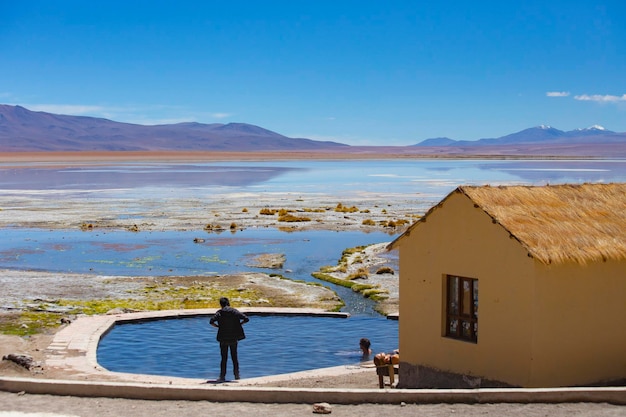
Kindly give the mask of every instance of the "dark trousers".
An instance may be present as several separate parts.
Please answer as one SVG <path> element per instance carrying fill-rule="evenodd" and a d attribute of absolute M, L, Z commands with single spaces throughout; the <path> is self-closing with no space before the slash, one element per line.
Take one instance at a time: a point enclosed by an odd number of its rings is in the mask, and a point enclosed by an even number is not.
<path fill-rule="evenodd" d="M 220 378 L 225 380 L 227 365 L 228 355 L 228 351 L 230 348 L 230 354 L 232 359 L 233 367 L 235 378 L 239 378 L 239 365 L 237 351 L 238 341 L 232 342 L 220 342 L 221 359 Z"/>

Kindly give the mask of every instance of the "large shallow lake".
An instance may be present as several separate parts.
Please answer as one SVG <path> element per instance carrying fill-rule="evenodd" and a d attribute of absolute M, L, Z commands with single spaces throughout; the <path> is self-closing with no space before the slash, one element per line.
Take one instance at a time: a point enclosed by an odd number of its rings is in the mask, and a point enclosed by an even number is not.
<path fill-rule="evenodd" d="M 160 189 L 183 195 L 198 195 L 198 191 L 211 192 L 286 192 L 348 194 L 366 191 L 379 194 L 396 193 L 412 194 L 419 193 L 441 197 L 461 184 L 530 184 L 600 182 L 621 182 L 626 180 L 626 160 L 497 160 L 414 159 L 410 160 L 288 161 L 252 162 L 166 163 L 74 164 L 27 164 L 0 163 L 0 191 L 4 194 L 29 191 L 50 191 L 72 193 L 104 192 L 108 195 L 131 195 L 139 197 Z"/>

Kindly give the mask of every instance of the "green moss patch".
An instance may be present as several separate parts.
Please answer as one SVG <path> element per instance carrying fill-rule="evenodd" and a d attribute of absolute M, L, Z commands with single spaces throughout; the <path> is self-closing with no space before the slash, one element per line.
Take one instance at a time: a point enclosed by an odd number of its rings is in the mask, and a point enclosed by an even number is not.
<path fill-rule="evenodd" d="M 61 322 L 62 314 L 44 311 L 25 311 L 12 315 L 0 317 L 0 333 L 9 335 L 26 336 L 45 332 L 46 330 L 60 326 Z"/>
<path fill-rule="evenodd" d="M 285 213 L 287 214 L 280 215 L 278 219 L 279 222 L 307 222 L 311 221 L 311 218 L 303 216 L 296 216 L 289 213 Z"/>
<path fill-rule="evenodd" d="M 365 267 L 361 267 L 349 274 L 346 272 L 357 265 L 354 264 L 361 264 L 365 262 L 365 249 L 369 246 L 359 246 L 346 249 L 342 252 L 341 258 L 336 266 L 324 266 L 320 268 L 318 272 L 313 273 L 312 276 L 321 280 L 345 287 L 350 288 L 355 292 L 361 293 L 365 297 L 373 300 L 377 302 L 377 312 L 384 312 L 384 306 L 379 306 L 379 302 L 383 303 L 389 299 L 389 290 L 380 287 L 378 284 L 372 284 L 365 282 L 369 277 L 369 270 Z M 389 268 L 380 268 L 378 273 L 389 273 L 393 274 L 393 269 Z"/>
<path fill-rule="evenodd" d="M 30 311 L 17 312 L 0 315 L 0 333 L 22 336 L 45 332 L 60 325 L 62 318 L 80 314 L 91 315 L 98 315 L 117 310 L 126 312 L 139 311 L 219 308 L 219 297 L 228 297 L 233 305 L 261 306 L 300 307 L 304 305 L 334 310 L 339 310 L 344 304 L 331 290 L 328 296 L 324 295 L 324 299 L 310 300 L 307 296 L 308 292 L 307 287 L 325 287 L 319 283 L 295 281 L 278 274 L 274 275 L 282 280 L 307 284 L 293 289 L 301 294 L 294 294 L 292 290 L 285 290 L 271 279 L 266 286 L 262 278 L 249 277 L 245 274 L 208 277 L 201 276 L 189 277 L 159 277 L 148 280 L 140 280 L 144 285 L 128 290 L 124 295 L 106 298 L 82 299 L 65 298 L 52 300 L 23 300 L 23 304 L 29 306 Z"/>
<path fill-rule="evenodd" d="M 315 278 L 328 282 L 345 287 L 350 288 L 352 288 L 355 284 L 354 282 L 345 280 L 340 278 L 337 278 L 331 275 L 323 273 L 317 272 L 312 273 L 312 275 Z"/>

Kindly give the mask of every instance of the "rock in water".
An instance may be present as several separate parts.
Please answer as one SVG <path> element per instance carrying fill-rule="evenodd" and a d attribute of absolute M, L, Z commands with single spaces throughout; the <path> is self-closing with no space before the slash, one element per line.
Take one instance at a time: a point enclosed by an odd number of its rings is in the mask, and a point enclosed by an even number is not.
<path fill-rule="evenodd" d="M 268 253 L 255 255 L 246 265 L 252 267 L 261 268 L 278 269 L 282 268 L 286 260 L 286 255 L 280 253 L 276 254 Z"/>

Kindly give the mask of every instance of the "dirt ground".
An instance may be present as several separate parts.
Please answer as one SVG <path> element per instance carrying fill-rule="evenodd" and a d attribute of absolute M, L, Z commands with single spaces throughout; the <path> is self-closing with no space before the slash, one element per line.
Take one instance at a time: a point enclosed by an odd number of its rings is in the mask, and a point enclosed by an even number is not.
<path fill-rule="evenodd" d="M 228 402 L 219 403 L 202 401 L 154 401 L 100 398 L 88 398 L 6 393 L 0 391 L 0 417 L 48 417 L 73 416 L 88 417 L 95 416 L 108 417 L 154 417 L 178 415 L 190 417 L 222 416 L 255 417 L 264 415 L 278 417 L 313 415 L 313 404 L 267 404 Z M 427 417 L 458 416 L 475 417 L 500 417 L 504 416 L 537 417 L 573 417 L 577 416 L 614 417 L 623 417 L 626 413 L 626 407 L 607 404 L 577 403 L 573 404 L 418 404 L 393 405 L 371 404 L 347 405 L 330 404 L 332 416 L 345 417 L 379 417 L 383 416 L 406 417 L 422 416 Z"/>

